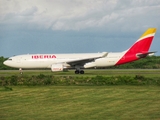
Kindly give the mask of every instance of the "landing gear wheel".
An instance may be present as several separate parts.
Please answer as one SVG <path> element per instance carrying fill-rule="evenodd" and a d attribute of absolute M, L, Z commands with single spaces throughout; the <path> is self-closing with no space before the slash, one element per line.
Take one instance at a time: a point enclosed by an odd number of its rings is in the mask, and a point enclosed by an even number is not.
<path fill-rule="evenodd" d="M 84 71 L 82 70 L 81 69 L 80 74 L 84 74 Z"/>
<path fill-rule="evenodd" d="M 22 76 L 23 73 L 22 68 L 19 68 L 20 73 Z"/>
<path fill-rule="evenodd" d="M 79 72 L 81 71 L 77 70 L 76 69 L 75 74 L 79 74 Z"/>

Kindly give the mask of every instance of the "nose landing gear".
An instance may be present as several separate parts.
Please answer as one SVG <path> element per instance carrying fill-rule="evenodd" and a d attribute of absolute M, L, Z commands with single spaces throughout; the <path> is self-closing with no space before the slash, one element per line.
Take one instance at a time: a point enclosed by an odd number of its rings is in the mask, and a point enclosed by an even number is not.
<path fill-rule="evenodd" d="M 22 76 L 23 72 L 22 68 L 19 68 L 20 73 Z"/>

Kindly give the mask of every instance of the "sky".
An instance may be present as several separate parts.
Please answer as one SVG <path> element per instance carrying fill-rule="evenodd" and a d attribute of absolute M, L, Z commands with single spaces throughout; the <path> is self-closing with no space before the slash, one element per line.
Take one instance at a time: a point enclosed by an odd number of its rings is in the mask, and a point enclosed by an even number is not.
<path fill-rule="evenodd" d="M 151 46 L 150 51 L 157 51 L 156 55 L 160 55 L 160 0 L 22 0 L 0 0 L 0 56 L 9 57 L 14 55 L 25 54 L 30 54 L 69 53 L 80 53 L 115 52 L 120 52 L 125 50 L 129 48 L 143 33 L 147 29 L 151 27 L 157 28 L 156 34 Z"/>

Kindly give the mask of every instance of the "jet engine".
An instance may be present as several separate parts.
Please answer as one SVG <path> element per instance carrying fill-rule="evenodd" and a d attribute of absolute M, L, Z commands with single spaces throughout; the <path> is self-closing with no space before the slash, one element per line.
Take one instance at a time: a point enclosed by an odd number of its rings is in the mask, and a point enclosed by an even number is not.
<path fill-rule="evenodd" d="M 61 71 L 63 71 L 64 67 L 63 68 L 63 64 L 52 64 L 51 69 L 52 72 Z"/>
<path fill-rule="evenodd" d="M 96 66 L 95 62 L 88 62 L 90 63 L 86 63 L 84 66 L 84 68 L 87 68 L 96 67 Z"/>

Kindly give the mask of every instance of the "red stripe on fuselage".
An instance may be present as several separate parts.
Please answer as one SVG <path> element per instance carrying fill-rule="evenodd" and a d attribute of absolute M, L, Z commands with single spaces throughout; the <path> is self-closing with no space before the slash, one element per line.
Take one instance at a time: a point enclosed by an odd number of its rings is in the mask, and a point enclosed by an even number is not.
<path fill-rule="evenodd" d="M 138 53 L 144 53 L 148 52 L 149 49 L 152 42 L 153 36 L 150 37 L 146 38 L 145 38 L 141 40 L 136 42 L 124 55 L 116 64 L 117 65 L 118 65 L 134 61 L 140 59 L 135 55 Z"/>

